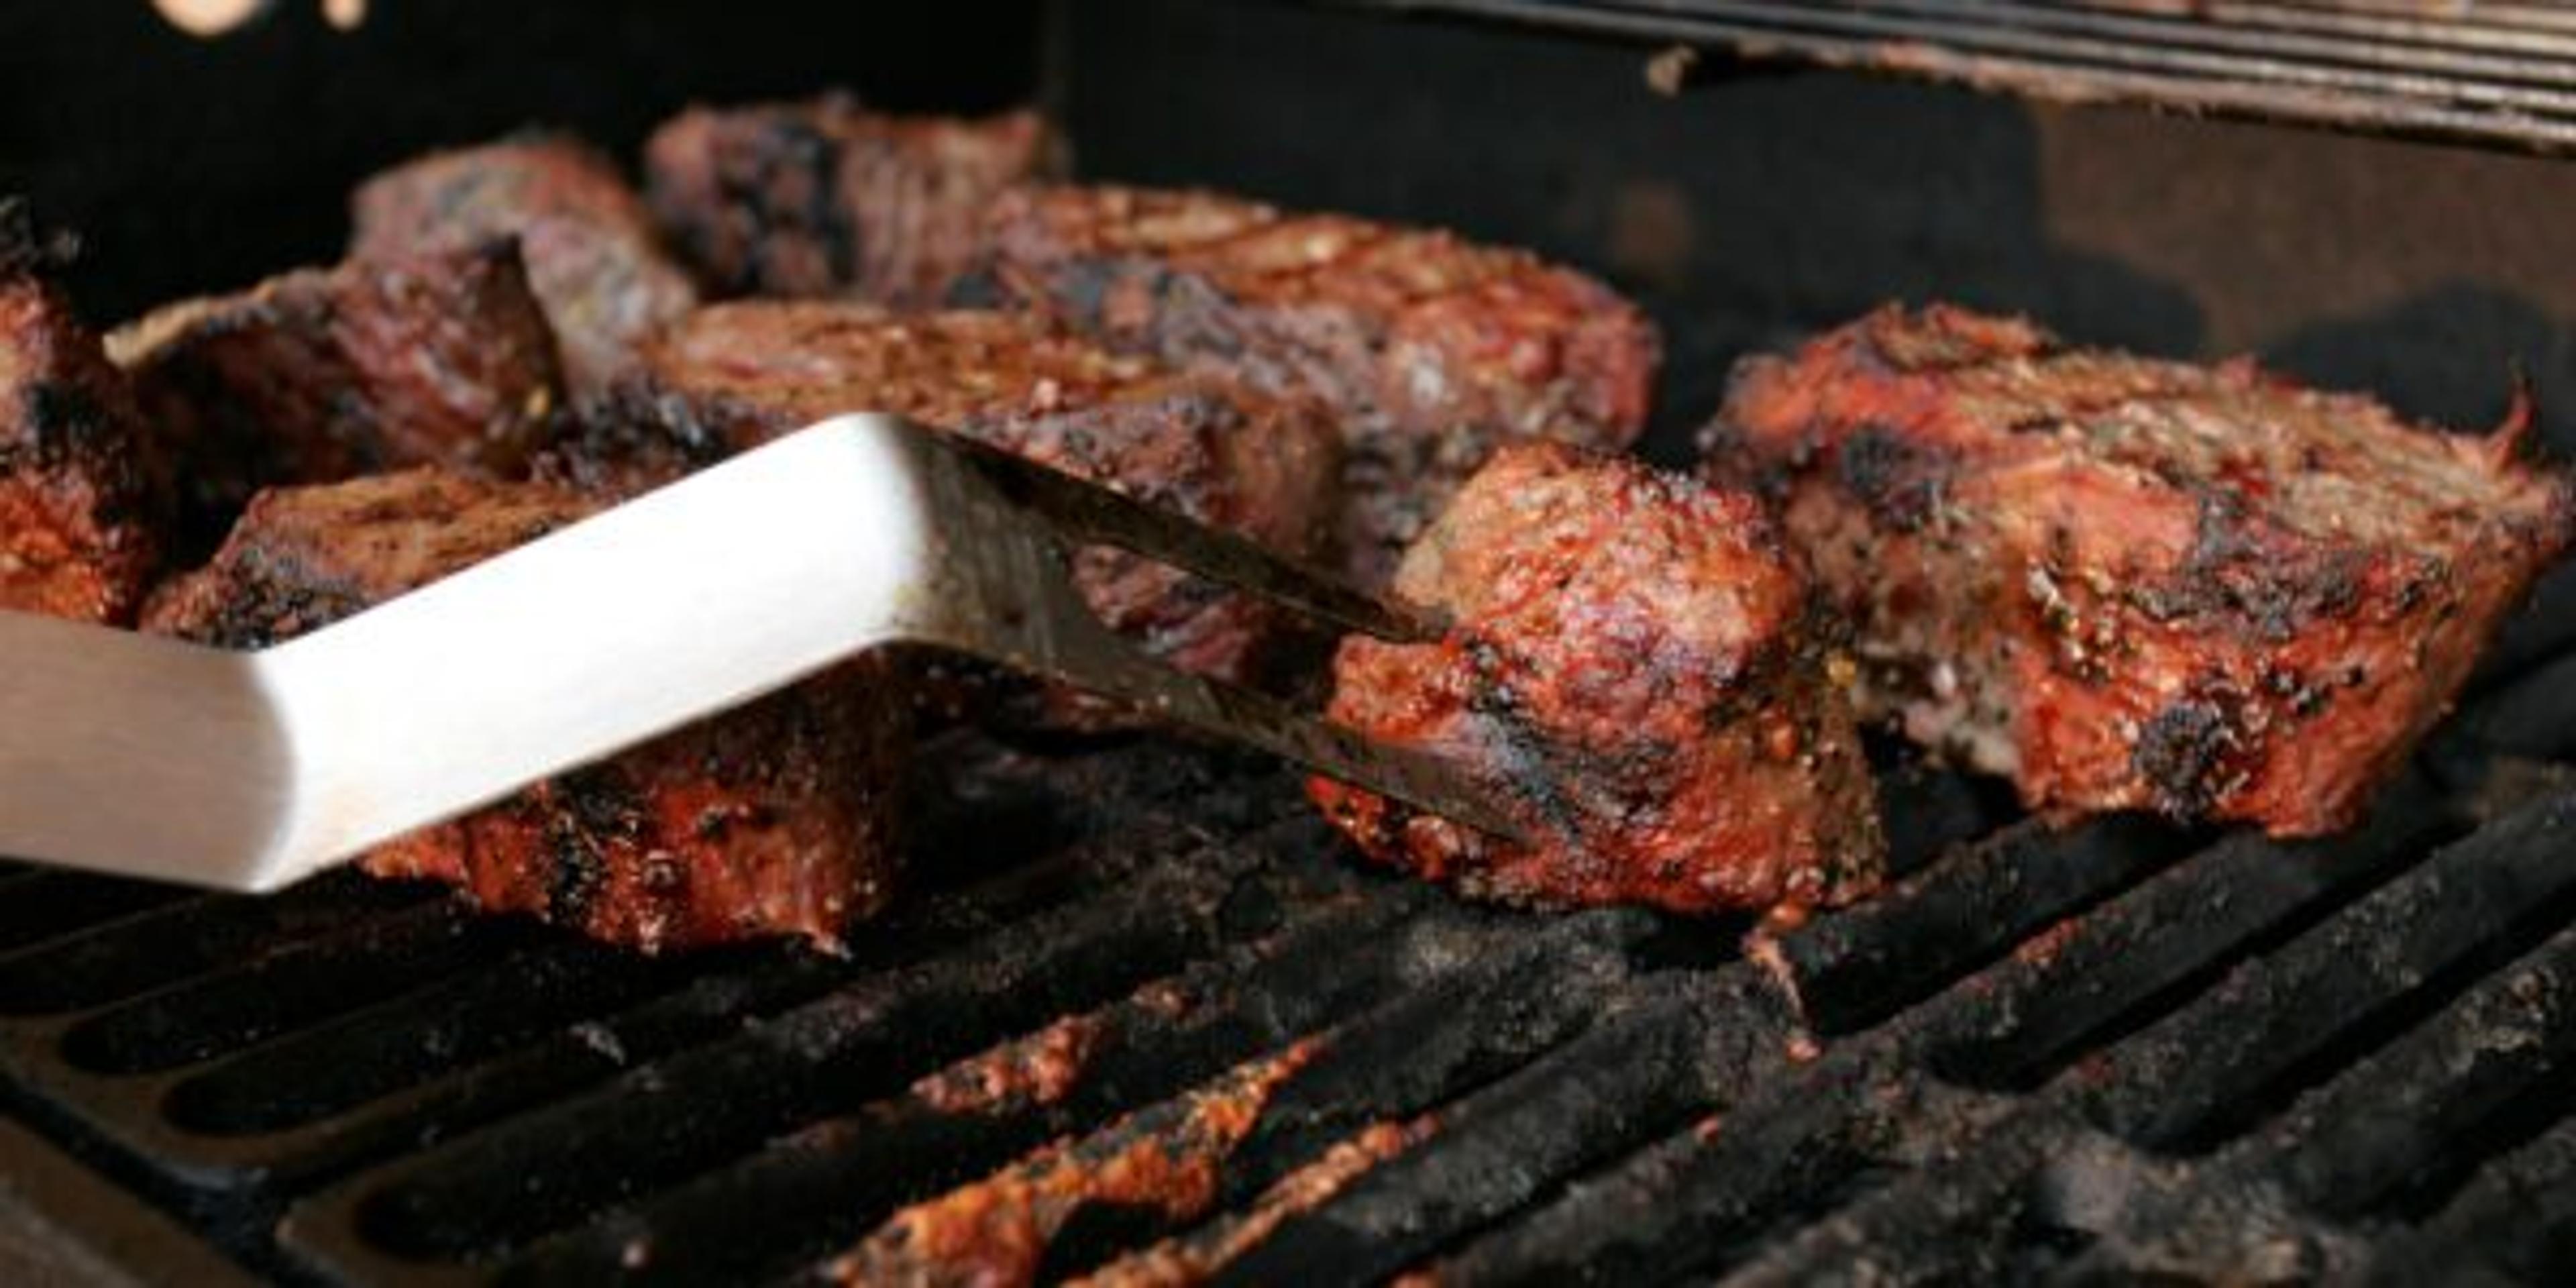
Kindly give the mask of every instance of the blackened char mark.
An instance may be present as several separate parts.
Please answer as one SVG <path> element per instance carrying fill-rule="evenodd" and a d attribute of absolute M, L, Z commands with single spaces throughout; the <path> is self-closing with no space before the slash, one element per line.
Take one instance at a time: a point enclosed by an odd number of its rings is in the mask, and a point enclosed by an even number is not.
<path fill-rule="evenodd" d="M 2204 693 L 2185 696 L 2162 708 L 2142 726 L 2131 758 L 2136 771 L 2156 794 L 2157 808 L 2182 819 L 2202 817 L 2234 786 L 2239 755 L 2244 749 L 2244 736 L 2230 704 L 2217 694 Z"/>
<path fill-rule="evenodd" d="M 1148 257 L 1075 258 L 1052 270 L 1048 292 L 1076 328 L 1109 337 L 1122 346 L 1156 352 L 1170 360 L 1231 362 L 1249 357 L 1238 323 L 1244 319 L 1246 306 L 1236 302 L 1201 274 L 1179 270 Z"/>
<path fill-rule="evenodd" d="M 2136 587 L 2132 600 L 2156 621 L 2235 621 L 2264 641 L 2289 641 L 2315 623 L 2347 617 L 2363 606 L 2368 553 L 2349 546 L 2285 562 L 2280 541 L 2269 540 L 2246 513 L 2242 499 L 2212 489 L 2199 495 L 2193 547 L 2171 577 Z M 2428 578 L 2417 575 L 2394 587 L 2394 607 L 2405 612 L 2431 587 Z"/>
<path fill-rule="evenodd" d="M 1910 534 L 1931 525 L 1943 506 L 1955 464 L 1941 451 L 1919 445 L 1900 432 L 1880 424 L 1864 424 L 1844 439 L 1836 452 L 1837 478 L 1842 488 L 1862 503 L 1876 526 L 1892 531 Z"/>
<path fill-rule="evenodd" d="M 215 647 L 239 650 L 261 650 L 363 611 L 373 600 L 359 589 L 303 565 L 302 561 L 254 551 L 237 594 L 225 596 L 210 616 L 185 632 L 188 639 Z"/>
<path fill-rule="evenodd" d="M 618 766 L 600 765 L 569 772 L 548 785 L 556 809 L 550 812 L 546 852 L 549 860 L 547 916 L 559 923 L 577 925 L 585 921 L 605 882 L 608 852 L 614 847 L 631 846 L 643 831 L 643 802 Z"/>
<path fill-rule="evenodd" d="M 1580 835 L 1581 811 L 1565 790 L 1579 766 L 1559 756 L 1553 739 L 1528 716 L 1506 673 L 1521 667 L 1500 643 L 1473 633 L 1463 635 L 1464 653 L 1474 676 L 1467 705 L 1501 735 L 1491 750 L 1496 755 L 1502 784 L 1512 795 L 1528 803 L 1547 827 L 1568 838 Z"/>

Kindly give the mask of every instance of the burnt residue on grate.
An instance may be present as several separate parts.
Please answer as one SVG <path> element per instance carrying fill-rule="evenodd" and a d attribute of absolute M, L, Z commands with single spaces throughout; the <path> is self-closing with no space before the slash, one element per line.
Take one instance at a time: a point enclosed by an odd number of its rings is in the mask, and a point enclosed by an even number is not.
<path fill-rule="evenodd" d="M 0 867 L 0 1083 L 14 1111 L 256 1271 L 314 1284 L 496 1281 L 1339 1282 L 1417 1275 L 1442 1283 L 1801 1281 L 1868 1271 L 1897 1280 L 2327 1277 L 2404 1282 L 2429 1270 L 2539 1279 L 2576 1245 L 2575 1167 L 2576 780 L 2503 714 L 2556 691 L 2565 668 L 2535 649 L 2529 667 L 2489 677 L 2465 720 L 2348 835 L 2292 844 L 2113 817 L 2072 824 L 2021 817 L 1994 786 L 1878 750 L 1900 884 L 1880 901 L 1795 923 L 1687 922 L 1626 910 L 1546 917 L 1476 906 L 1347 860 L 1280 769 L 1158 740 L 1017 750 L 958 736 L 932 752 L 918 888 L 839 959 L 784 945 L 643 961 L 525 923 L 468 917 L 435 891 L 332 876 L 268 901 L 208 897 Z"/>

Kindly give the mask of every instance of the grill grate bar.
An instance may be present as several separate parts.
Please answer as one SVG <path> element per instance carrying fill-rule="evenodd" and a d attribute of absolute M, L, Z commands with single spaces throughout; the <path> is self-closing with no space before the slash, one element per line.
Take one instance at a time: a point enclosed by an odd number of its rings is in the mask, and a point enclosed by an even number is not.
<path fill-rule="evenodd" d="M 2340 1219 L 2376 1212 L 2386 1197 L 2427 1171 L 2482 1122 L 2518 1095 L 2565 1075 L 2576 1049 L 2576 929 L 2567 930 L 2484 982 L 2439 1016 L 2385 1052 L 2348 1072 L 2298 1107 L 2288 1124 L 2245 1152 L 2247 1170 L 2279 1171 L 2292 1195 L 2322 1215 Z"/>
<path fill-rule="evenodd" d="M 1135 890 L 1140 896 L 1008 928 L 993 939 L 913 967 L 865 978 L 809 1004 L 746 1027 L 738 1037 L 629 1070 L 598 1090 L 465 1138 L 383 1170 L 339 1200 L 333 1215 L 352 1214 L 354 1230 L 399 1255 L 448 1257 L 497 1251 L 750 1150 L 770 1136 L 886 1091 L 982 1045 L 1128 991 L 1206 951 L 1204 917 L 1216 891 L 1201 889 L 1194 900 L 1168 884 Z"/>
<path fill-rule="evenodd" d="M 2273 842 L 2251 833 L 2233 834 L 2153 877 L 2113 902 L 2026 940 L 2017 953 L 1984 974 L 1979 989 L 1939 999 L 1916 1020 L 1933 1069 L 1963 1086 L 1996 1091 L 2031 1091 L 2084 1050 L 2101 1046 L 2161 997 L 2196 994 L 2217 971 L 2369 886 L 2449 834 L 2452 822 L 2424 782 L 2412 777 L 2394 783 L 2359 830 L 2307 844 Z"/>
<path fill-rule="evenodd" d="M 787 1146 L 707 1178 L 539 1251 L 527 1268 L 541 1277 L 581 1278 L 625 1267 L 639 1237 L 672 1254 L 652 1258 L 652 1273 L 682 1279 L 768 1274 L 780 1248 L 745 1248 L 744 1222 L 771 1222 L 784 1209 L 791 1240 L 841 1232 L 848 1247 L 899 1201 L 963 1205 L 972 1193 L 1007 1201 L 1005 1182 L 989 1175 L 947 1196 L 923 1192 L 923 1180 L 988 1171 L 1041 1141 L 1131 1112 L 1233 1066 L 1308 1040 L 1312 1050 L 1265 1098 L 1256 1123 L 1228 1148 L 1204 1194 L 1229 1208 L 1340 1137 L 1382 1120 L 1406 1115 L 1528 1059 L 1583 1027 L 1623 979 L 1617 950 L 1644 932 L 1637 917 L 1587 918 L 1534 936 L 1490 924 L 1437 953 L 1444 964 L 1417 988 L 1390 991 L 1384 967 L 1423 956 L 1429 940 L 1458 940 L 1437 916 L 1414 923 L 1378 952 L 1367 993 L 1334 998 L 1314 962 L 1285 953 L 1265 960 L 1239 983 L 1209 969 L 1063 1027 L 1084 1035 L 1059 1096 L 1044 1103 L 960 1103 L 953 1098 L 959 1074 L 972 1083 L 986 1079 L 990 1055 L 965 1062 L 905 1097 L 799 1133 Z M 1169 1230 L 1126 1223 L 1107 1247 L 1085 1247 L 1085 1206 L 1054 1214 L 1048 1258 L 1071 1268 Z M 1339 939 L 1317 939 L 1312 949 L 1352 954 Z M 1204 1014 L 1187 1008 L 1197 996 L 1209 997 Z"/>
<path fill-rule="evenodd" d="M 1443 1244 L 1543 1196 L 1553 1183 L 1661 1135 L 1705 1109 L 1710 1093 L 1699 1070 L 1701 1041 L 1711 1024 L 1757 1024 L 1759 1012 L 1746 995 L 1701 996 L 1676 992 L 1644 996 L 1623 1013 L 1605 1018 L 1585 1036 L 1439 1113 L 1440 1130 L 1431 1140 L 1378 1166 L 1319 1206 L 1293 1215 L 1211 1281 L 1220 1284 L 1362 1282 L 1392 1276 Z"/>
<path fill-rule="evenodd" d="M 1792 0 L 1585 0 L 1340 0 L 1344 4 L 1494 20 L 1617 38 L 1719 47 L 1749 58 L 1788 60 L 1903 74 L 2062 101 L 2114 101 L 2555 153 L 2576 149 L 2576 96 L 2565 91 L 2576 69 L 2559 22 L 2413 23 L 2402 38 L 2320 22 L 2282 22 L 2287 9 L 2240 7 L 2228 21 L 2022 0 L 1846 0 L 1822 5 Z"/>
<path fill-rule="evenodd" d="M 22 869 L 16 873 L 0 903 L 0 952 L 11 953 L 75 937 L 104 923 L 186 899 L 206 897 L 158 883 L 97 878 L 63 871 Z"/>
<path fill-rule="evenodd" d="M 684 979 L 683 968 L 669 961 L 639 967 L 611 949 L 585 942 L 552 940 L 494 958 L 487 968 L 440 982 L 268 1043 L 173 1084 L 165 1102 L 166 1116 L 181 1130 L 221 1137 L 262 1136 L 330 1118 L 419 1083 L 428 1075 L 505 1053 L 589 1015 L 614 1012 Z"/>
<path fill-rule="evenodd" d="M 2154 1148 L 2186 1147 L 2261 1104 L 2267 1087 L 2380 1010 L 2407 996 L 2528 916 L 2576 890 L 2576 864 L 2567 863 L 2557 841 L 2576 821 L 2576 793 L 2542 799 L 2435 853 L 2430 859 L 2269 956 L 2240 969 L 2184 1008 L 2106 1052 L 2085 1077 L 2102 1121 L 2121 1138 Z"/>
<path fill-rule="evenodd" d="M 317 939 L 347 933 L 353 923 L 415 911 L 440 896 L 419 886 L 375 881 L 340 872 L 265 899 L 206 897 L 154 904 L 135 914 L 0 957 L 0 1014 L 15 1016 L 55 1015 L 99 1007 L 221 971 L 233 964 L 272 956 Z"/>
<path fill-rule="evenodd" d="M 2382 1283 L 2425 1282 L 2465 1266 L 2487 1262 L 2536 1283 L 2549 1281 L 2576 1257 L 2576 1120 L 2568 1118 L 2482 1169 L 2420 1232 L 2400 1239 L 2389 1260 L 2391 1272 Z"/>
<path fill-rule="evenodd" d="M 1888 896 L 1776 935 L 1757 937 L 1751 953 L 1771 969 L 1811 1025 L 1822 1034 L 1848 1033 L 1877 1022 L 2000 954 L 2033 930 L 2111 894 L 2189 849 L 2190 837 L 2137 817 L 2113 817 L 2062 830 L 2038 819 L 2020 823 L 1926 869 Z"/>
<path fill-rule="evenodd" d="M 1438 1268 L 1443 1282 L 1545 1282 L 1584 1271 L 1624 1281 L 1679 1267 L 1723 1263 L 1735 1247 L 1785 1214 L 1832 1201 L 1851 1176 L 1925 1136 L 1956 1142 L 1972 1136 L 2002 1101 L 1922 1092 L 1915 1069 L 1951 1062 L 1982 1075 L 1974 1086 L 2011 1082 L 2005 1074 L 2193 976 L 2302 907 L 2375 874 L 2438 834 L 2440 813 L 2420 783 L 2400 784 L 2361 833 L 2319 846 L 2285 847 L 2242 836 L 2208 847 L 2040 938 L 1972 979 L 1805 1065 L 1751 1057 L 1725 1082 L 1755 1089 L 1699 1127 L 1673 1136 L 1574 1188 L 1565 1198 L 1462 1249 Z M 2050 1109 L 2047 1132 L 2061 1136 L 2066 1113 Z M 2004 1187 L 2011 1166 L 1998 1162 L 1990 1187 Z M 1963 871 L 1979 871 L 1987 855 L 1964 855 Z"/>
<path fill-rule="evenodd" d="M 225 1055 L 452 975 L 487 969 L 495 953 L 536 941 L 532 926 L 478 918 L 453 902 L 437 899 L 357 923 L 235 967 L 211 972 L 84 1017 L 64 1032 L 60 1049 L 67 1064 L 91 1072 L 125 1075 L 173 1070 Z"/>

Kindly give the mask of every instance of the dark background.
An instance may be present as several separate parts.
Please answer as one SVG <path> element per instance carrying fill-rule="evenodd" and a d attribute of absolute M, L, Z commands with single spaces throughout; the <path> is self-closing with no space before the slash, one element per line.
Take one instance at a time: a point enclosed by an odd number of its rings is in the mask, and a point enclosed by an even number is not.
<path fill-rule="evenodd" d="M 1887 298 L 1942 299 L 2031 312 L 2074 338 L 2195 356 L 2254 351 L 2320 383 L 2376 389 L 2408 411 L 2463 425 L 2485 425 L 2503 409 L 2513 363 L 2531 371 L 2548 406 L 2576 407 L 2575 165 L 2269 127 L 2155 117 L 2128 110 L 2037 107 L 1946 88 L 1706 62 L 1677 97 L 1648 89 L 1643 48 L 1261 0 L 999 0 L 933 5 L 638 3 L 608 8 L 380 0 L 356 33 L 330 30 L 310 0 L 284 0 L 252 29 L 209 43 L 167 29 L 141 1 L 0 5 L 0 189 L 30 192 L 45 220 L 80 230 L 88 248 L 73 285 L 102 320 L 337 253 L 346 189 L 365 172 L 422 148 L 538 125 L 578 129 L 627 157 L 653 122 L 682 105 L 850 86 L 883 106 L 972 111 L 1039 97 L 1069 125 L 1079 168 L 1096 177 L 1227 186 L 1282 201 L 1448 225 L 1592 267 L 1648 304 L 1670 341 L 1657 441 L 1667 451 L 1714 405 L 1733 355 L 1838 321 Z M 2576 416 L 2550 414 L 2553 438 L 2576 446 Z"/>

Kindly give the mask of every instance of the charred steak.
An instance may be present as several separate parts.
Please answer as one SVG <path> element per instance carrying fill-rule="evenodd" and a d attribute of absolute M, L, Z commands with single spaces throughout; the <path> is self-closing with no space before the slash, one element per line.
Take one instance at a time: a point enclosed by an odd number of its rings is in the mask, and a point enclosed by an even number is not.
<path fill-rule="evenodd" d="M 1035 113 L 1015 112 L 981 120 L 894 116 L 863 111 L 853 99 L 836 93 L 809 102 L 690 109 L 660 127 L 646 148 L 651 207 L 710 289 L 723 295 L 840 296 L 905 308 L 937 307 L 984 256 L 986 208 L 1000 192 L 1039 173 L 1050 151 L 1048 131 Z"/>
<path fill-rule="evenodd" d="M 654 348 L 627 422 L 664 425 L 705 453 L 741 450 L 836 412 L 867 409 L 890 411 L 981 440 L 1301 557 L 1314 552 L 1328 522 L 1335 442 L 1321 411 L 1302 401 L 1256 393 L 1214 378 L 1173 374 L 1147 358 L 1116 355 L 1021 316 L 976 311 L 896 317 L 861 305 L 814 302 L 741 302 L 704 308 Z M 1178 666 L 1231 679 L 1246 679 L 1259 668 L 1279 618 L 1269 605 L 1252 597 L 1224 594 L 1162 565 L 1120 552 L 1090 549 L 1079 556 L 1076 583 L 1106 620 Z"/>
<path fill-rule="evenodd" d="M 687 274 L 664 252 L 645 205 L 608 160 L 575 140 L 549 137 L 501 142 L 426 156 L 372 177 L 354 193 L 352 253 L 359 258 L 400 257 L 431 251 L 463 251 L 502 237 L 517 237 L 534 288 L 559 339 L 565 372 L 577 394 L 595 393 L 629 365 L 638 344 L 694 307 L 697 293 Z"/>
<path fill-rule="evenodd" d="M 856 660 L 782 692 L 526 789 L 499 803 L 391 842 L 366 855 L 361 866 L 380 877 L 425 877 L 453 884 L 486 910 L 530 912 L 601 939 L 651 952 L 785 933 L 832 945 L 847 922 L 877 910 L 889 896 L 895 860 L 890 831 L 906 722 L 882 655 Z M 166 585 L 146 612 L 145 629 L 215 645 L 252 649 L 303 633 L 471 565 L 587 515 L 596 504 L 574 492 L 540 483 L 507 483 L 426 469 L 260 494 L 210 566 Z"/>
<path fill-rule="evenodd" d="M 99 623 L 130 623 L 160 556 L 154 475 L 130 386 L 50 278 L 54 256 L 33 234 L 21 206 L 0 202 L 0 608 Z"/>
<path fill-rule="evenodd" d="M 1636 902 L 1685 912 L 1839 904 L 1872 892 L 1882 880 L 1883 842 L 1853 719 L 1815 626 L 1807 583 L 1755 497 L 1550 442 L 1504 446 L 1406 555 L 1394 584 L 1404 596 L 1448 610 L 1456 626 L 1436 645 L 1396 645 L 1356 636 L 1342 643 L 1330 716 L 1373 739 L 1432 751 L 1486 773 L 1524 806 L 1536 844 L 1511 845 L 1326 779 L 1310 787 L 1328 817 L 1372 856 L 1484 897 L 1551 906 Z"/>
<path fill-rule="evenodd" d="M 328 482 L 389 469 L 432 464 L 504 475 L 517 474 L 548 433 L 564 397 L 554 336 L 528 284 L 515 243 L 505 239 L 463 251 L 369 260 L 287 274 L 236 295 L 174 303 L 109 336 L 108 350 L 132 375 L 152 430 L 179 476 L 185 523 L 202 530 L 199 549 L 212 548 L 256 489 L 275 484 Z"/>
<path fill-rule="evenodd" d="M 1786 356 L 1745 362 L 1707 445 L 1713 468 L 1756 476 L 1783 499 L 1787 528 L 1858 629 L 1864 709 L 1984 769 L 2012 777 L 2028 804 L 2088 810 L 2151 808 L 2182 818 L 2251 821 L 2278 835 L 2320 834 L 2345 826 L 2448 702 L 2501 618 L 2570 536 L 2570 483 L 2517 460 L 2520 424 L 2482 441 L 2407 425 L 2367 398 L 2306 391 L 2241 361 L 2206 367 L 2077 349 L 2026 323 L 1936 307 L 1883 310 Z"/>
<path fill-rule="evenodd" d="M 1339 412 L 1347 450 L 1347 552 L 1356 575 L 1376 585 L 1458 484 L 1504 442 L 1545 437 L 1606 449 L 1628 445 L 1643 430 L 1660 341 L 1641 312 L 1598 282 L 1517 251 L 1475 245 L 1444 232 L 1387 226 L 1341 215 L 1301 215 L 1211 193 L 1046 186 L 1005 193 L 993 209 L 994 282 L 1006 296 L 1125 350 L 1156 354 L 1179 366 L 1223 372 L 1261 388 L 1315 394 Z"/>

